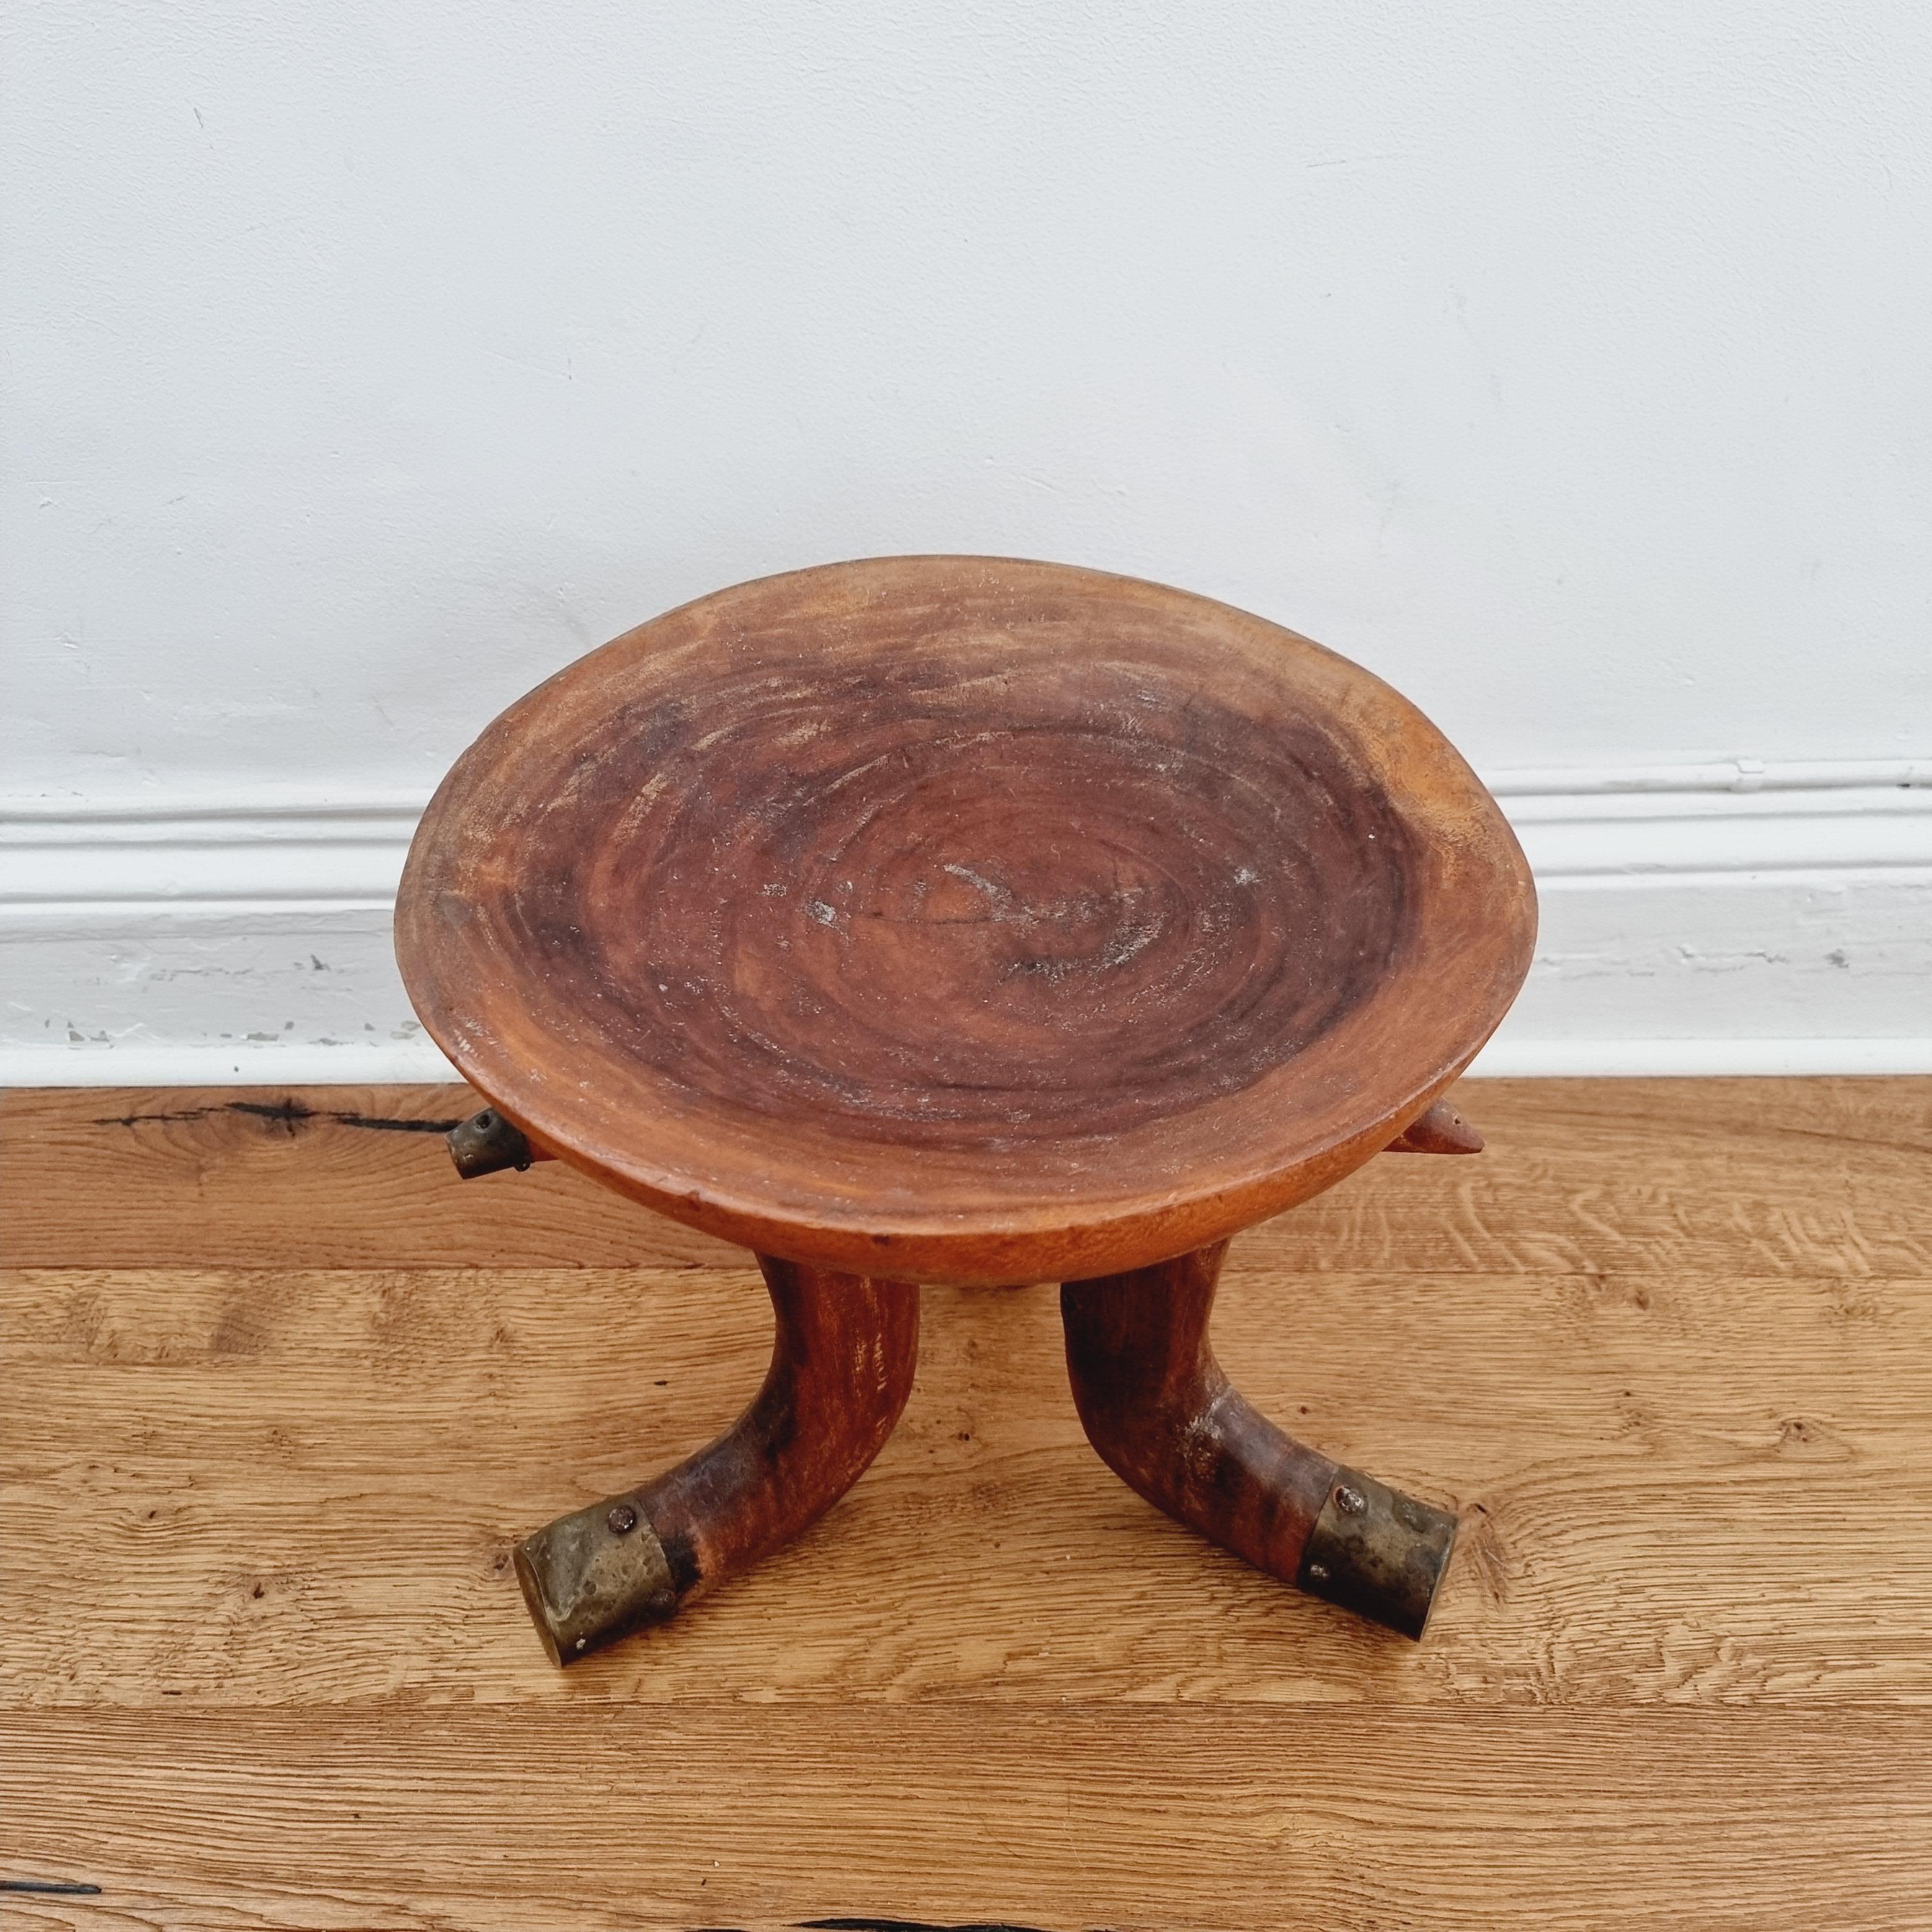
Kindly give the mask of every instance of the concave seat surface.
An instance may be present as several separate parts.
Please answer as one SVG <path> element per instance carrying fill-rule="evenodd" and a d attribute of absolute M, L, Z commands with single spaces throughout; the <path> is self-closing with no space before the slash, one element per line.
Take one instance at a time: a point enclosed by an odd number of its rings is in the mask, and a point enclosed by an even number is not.
<path fill-rule="evenodd" d="M 1168 587 L 1054 565 L 939 556 L 838 565 L 737 586 L 658 618 L 578 662 L 512 706 L 464 754 L 418 832 L 398 903 L 398 956 L 423 1024 L 471 1082 L 548 1150 L 668 1213 L 773 1255 L 905 1278 L 1022 1280 L 1108 1274 L 1199 1246 L 1317 1191 L 1384 1146 L 1462 1069 L 1506 1011 L 1529 962 L 1534 907 L 1522 856 L 1493 801 L 1422 714 L 1370 674 L 1276 625 Z"/>

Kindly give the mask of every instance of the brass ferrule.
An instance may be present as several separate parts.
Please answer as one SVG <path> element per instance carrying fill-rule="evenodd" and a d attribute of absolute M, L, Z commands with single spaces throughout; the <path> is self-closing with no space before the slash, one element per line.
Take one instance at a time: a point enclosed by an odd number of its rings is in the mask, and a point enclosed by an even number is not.
<path fill-rule="evenodd" d="M 1323 1507 L 1305 1548 L 1296 1580 L 1298 1587 L 1415 1640 L 1421 1637 L 1453 1548 L 1457 1525 L 1455 1515 L 1414 1499 L 1352 1469 L 1337 1466 Z"/>
<path fill-rule="evenodd" d="M 664 1621 L 676 1612 L 679 1598 L 673 1573 L 662 1544 L 634 1495 L 608 1499 L 560 1518 L 526 1539 L 514 1552 L 516 1573 L 527 1605 L 553 1662 L 567 1666 L 641 1625 Z"/>

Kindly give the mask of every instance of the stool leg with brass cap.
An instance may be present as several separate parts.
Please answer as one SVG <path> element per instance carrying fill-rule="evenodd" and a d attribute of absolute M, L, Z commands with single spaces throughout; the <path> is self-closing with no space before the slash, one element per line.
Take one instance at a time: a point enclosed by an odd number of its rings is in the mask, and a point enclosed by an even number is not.
<path fill-rule="evenodd" d="M 1454 1515 L 1404 1496 L 1286 1436 L 1232 1386 L 1214 1357 L 1207 1330 L 1226 1243 L 1126 1274 L 1063 1285 L 1061 1295 L 1069 1370 L 1077 1407 L 1090 1441 L 1107 1465 L 1148 1502 L 1270 1574 L 1412 1638 L 1420 1637 L 1451 1551 L 1456 1526 Z"/>
<path fill-rule="evenodd" d="M 907 1282 L 847 1274 L 760 1257 L 777 1318 L 772 1361 L 760 1391 L 736 1423 L 708 1446 L 639 1487 L 564 1516 L 527 1538 L 515 1551 L 516 1570 L 528 1606 L 554 1661 L 571 1664 L 635 1628 L 668 1619 L 694 1597 L 790 1541 L 838 1501 L 870 1465 L 889 1436 L 910 1393 L 916 1354 L 918 1289 Z"/>

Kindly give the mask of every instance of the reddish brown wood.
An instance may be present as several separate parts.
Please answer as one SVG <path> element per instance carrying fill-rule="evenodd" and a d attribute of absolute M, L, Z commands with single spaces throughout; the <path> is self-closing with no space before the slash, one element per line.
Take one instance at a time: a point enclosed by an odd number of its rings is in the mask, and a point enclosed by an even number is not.
<path fill-rule="evenodd" d="M 1462 1154 L 1480 1153 L 1484 1146 L 1484 1137 L 1461 1113 L 1446 1100 L 1438 1100 L 1414 1120 L 1385 1150 L 1390 1152 Z"/>
<path fill-rule="evenodd" d="M 1394 1140 L 1462 1070 L 1503 1015 L 1528 963 L 1534 920 L 1528 872 L 1505 821 L 1465 764 L 1418 711 L 1366 671 L 1262 619 L 1151 584 L 1048 565 L 942 556 L 874 560 L 738 586 L 655 620 L 568 668 L 500 718 L 460 760 L 424 818 L 403 884 L 398 957 L 424 1024 L 475 1086 L 536 1144 L 664 1212 L 764 1252 L 860 1273 L 982 1282 L 1093 1277 L 1210 1244 L 1330 1184 Z"/>
<path fill-rule="evenodd" d="M 856 1478 L 890 1430 L 912 1372 L 915 1280 L 1062 1281 L 1075 1388 L 1096 1446 L 1135 1487 L 1264 1567 L 1393 1623 L 1419 1630 L 1453 1525 L 1281 1436 L 1226 1385 L 1205 1340 L 1214 1275 L 1228 1234 L 1324 1188 L 1383 1148 L 1468 1152 L 1480 1142 L 1438 1099 L 1502 1018 L 1528 965 L 1535 919 L 1526 866 L 1493 800 L 1426 718 L 1366 671 L 1262 620 L 1165 587 L 1053 566 L 938 556 L 875 560 L 738 586 L 655 620 L 568 668 L 502 716 L 458 764 L 422 820 L 398 900 L 398 955 L 424 1024 L 490 1105 L 452 1137 L 466 1173 L 557 1156 L 666 1213 L 764 1253 L 780 1328 L 771 1380 L 733 1432 L 655 1483 L 554 1522 L 519 1552 L 519 1574 L 548 1642 L 568 1658 L 653 1618 L 796 1532 Z"/>
<path fill-rule="evenodd" d="M 1070 1378 L 1084 1430 L 1102 1460 L 1146 1500 L 1263 1570 L 1415 1637 L 1420 1636 L 1454 1542 L 1454 1517 L 1403 1496 L 1285 1435 L 1232 1385 L 1214 1355 L 1208 1330 L 1226 1243 L 1160 1264 L 1114 1276 L 1064 1284 L 1060 1292 Z"/>
<path fill-rule="evenodd" d="M 1330 1459 L 1287 1437 L 1232 1386 L 1214 1355 L 1208 1330 L 1225 1243 L 1130 1274 L 1064 1285 L 1061 1292 L 1070 1374 L 1076 1404 L 1090 1442 L 1107 1465 L 1146 1499 L 1267 1571 L 1292 1582 L 1338 1466 Z"/>
<path fill-rule="evenodd" d="M 519 1546 L 516 1564 L 527 1604 L 554 1660 L 568 1664 L 638 1626 L 668 1618 L 686 1602 L 788 1542 L 819 1517 L 850 1487 L 883 1448 L 910 1393 L 917 1352 L 918 1289 L 907 1282 L 845 1275 L 760 1257 L 777 1319 L 772 1363 L 757 1397 L 732 1427 L 704 1448 L 639 1487 L 560 1518 Z"/>

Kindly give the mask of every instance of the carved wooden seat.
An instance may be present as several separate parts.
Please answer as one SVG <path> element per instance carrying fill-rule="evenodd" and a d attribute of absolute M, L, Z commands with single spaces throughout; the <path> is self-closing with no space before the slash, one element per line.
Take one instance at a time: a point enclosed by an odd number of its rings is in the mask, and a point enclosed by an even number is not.
<path fill-rule="evenodd" d="M 847 563 L 737 586 L 655 620 L 574 664 L 512 707 L 466 752 L 434 798 L 412 848 L 397 913 L 399 958 L 424 1025 L 491 1106 L 452 1139 L 466 1172 L 557 1156 L 645 1204 L 757 1251 L 778 1313 L 773 1368 L 754 1407 L 718 1442 L 661 1478 L 560 1520 L 522 1546 L 518 1574 L 552 1653 L 566 1662 L 677 1604 L 803 1528 L 854 1481 L 886 1438 L 910 1388 L 919 1281 L 1060 1284 L 1075 1398 L 1099 1453 L 1144 1496 L 1276 1574 L 1418 1635 L 1454 1536 L 1454 1520 L 1289 1441 L 1226 1384 L 1205 1340 L 1214 1277 L 1228 1236 L 1327 1187 L 1393 1142 L 1442 1152 L 1480 1146 L 1436 1100 L 1502 1018 L 1529 962 L 1534 900 L 1517 843 L 1480 782 L 1426 718 L 1372 674 L 1301 638 L 1217 603 L 1136 580 L 1040 563 L 940 556 Z"/>

